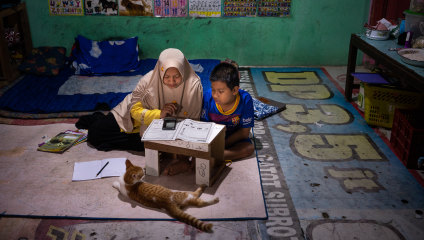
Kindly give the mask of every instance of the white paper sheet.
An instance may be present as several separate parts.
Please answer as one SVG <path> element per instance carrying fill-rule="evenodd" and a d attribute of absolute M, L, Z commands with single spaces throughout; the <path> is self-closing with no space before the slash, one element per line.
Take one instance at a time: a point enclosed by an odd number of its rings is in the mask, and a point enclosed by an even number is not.
<path fill-rule="evenodd" d="M 75 162 L 73 176 L 72 181 L 80 181 L 96 179 L 107 177 L 113 177 L 120 176 L 124 174 L 126 170 L 126 166 L 125 164 L 126 158 L 109 158 L 107 159 L 97 160 L 93 161 L 81 162 Z M 98 176 L 95 175 L 99 172 L 106 163 L 108 163 Z"/>
<path fill-rule="evenodd" d="M 196 142 L 207 142 L 214 124 L 213 122 L 204 122 L 188 119 L 178 122 L 175 130 L 162 130 L 163 123 L 163 119 L 154 119 L 144 133 L 141 140 L 144 141 L 170 140 L 180 139 L 185 141 Z"/>
<path fill-rule="evenodd" d="M 182 122 L 178 132 L 177 137 L 178 138 L 182 140 L 194 142 L 207 142 L 209 136 L 214 123 L 212 122 L 201 122 L 188 119 L 187 119 Z"/>
<path fill-rule="evenodd" d="M 154 119 L 150 124 L 144 133 L 141 140 L 144 141 L 153 140 L 151 141 L 158 140 L 175 140 L 177 135 L 177 133 L 181 124 L 178 122 L 176 126 L 175 130 L 164 130 L 162 129 L 163 123 L 163 119 Z"/>

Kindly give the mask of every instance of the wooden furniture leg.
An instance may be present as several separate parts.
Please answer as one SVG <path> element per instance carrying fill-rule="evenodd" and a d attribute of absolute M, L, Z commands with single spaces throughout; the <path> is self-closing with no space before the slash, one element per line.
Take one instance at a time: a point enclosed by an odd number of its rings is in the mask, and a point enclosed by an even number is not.
<path fill-rule="evenodd" d="M 196 180 L 196 184 L 199 185 L 204 185 L 211 186 L 211 162 L 207 159 L 200 158 L 196 158 L 195 167 L 196 165 L 196 174 L 195 172 Z"/>
<path fill-rule="evenodd" d="M 355 72 L 358 47 L 354 46 L 352 36 L 351 38 L 349 48 L 348 62 L 347 69 L 345 87 L 345 97 L 348 102 L 352 101 L 352 95 L 354 84 L 354 79 L 352 75 L 351 74 Z"/>
<path fill-rule="evenodd" d="M 148 175 L 155 176 L 159 176 L 160 172 L 159 161 L 159 151 L 146 148 L 145 149 L 146 168 L 146 174 Z"/>

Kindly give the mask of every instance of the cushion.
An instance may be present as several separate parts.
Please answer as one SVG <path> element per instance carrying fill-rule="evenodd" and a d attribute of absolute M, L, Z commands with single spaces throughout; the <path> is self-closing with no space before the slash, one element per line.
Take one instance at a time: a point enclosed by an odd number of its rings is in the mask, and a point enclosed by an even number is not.
<path fill-rule="evenodd" d="M 66 58 L 66 48 L 62 47 L 40 47 L 32 49 L 32 51 L 25 59 L 19 67 L 19 70 L 25 73 L 40 75 L 53 76 L 59 74 L 60 69 L 64 66 Z"/>
<path fill-rule="evenodd" d="M 284 110 L 286 108 L 286 104 L 275 101 L 263 97 L 259 97 L 257 98 L 253 98 L 254 114 L 255 121 L 256 120 L 261 120 L 265 118 L 273 115 Z"/>
<path fill-rule="evenodd" d="M 111 74 L 129 71 L 135 69 L 139 66 L 138 45 L 137 46 L 138 37 L 134 37 L 127 39 L 115 41 L 97 41 L 91 40 L 79 35 L 76 39 L 74 48 L 72 51 L 72 56 L 73 60 L 72 64 L 76 71 L 75 74 L 88 75 L 92 75 Z"/>

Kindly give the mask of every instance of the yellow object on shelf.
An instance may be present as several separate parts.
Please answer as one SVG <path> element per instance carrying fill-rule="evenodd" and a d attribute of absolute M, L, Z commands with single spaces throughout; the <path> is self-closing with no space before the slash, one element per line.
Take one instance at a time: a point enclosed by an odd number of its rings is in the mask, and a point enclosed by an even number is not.
<path fill-rule="evenodd" d="M 415 92 L 405 90 L 401 90 L 395 87 L 388 85 L 376 85 L 364 83 L 364 117 L 366 121 L 369 125 L 385 127 L 386 128 L 392 128 L 394 113 L 396 108 L 403 109 L 412 109 L 417 108 L 420 106 L 422 99 L 422 94 Z"/>
<path fill-rule="evenodd" d="M 357 103 L 359 109 L 363 112 L 364 110 L 364 100 L 365 102 L 364 97 L 365 93 L 364 92 L 364 83 L 362 82 L 360 82 L 360 87 L 356 103 Z"/>

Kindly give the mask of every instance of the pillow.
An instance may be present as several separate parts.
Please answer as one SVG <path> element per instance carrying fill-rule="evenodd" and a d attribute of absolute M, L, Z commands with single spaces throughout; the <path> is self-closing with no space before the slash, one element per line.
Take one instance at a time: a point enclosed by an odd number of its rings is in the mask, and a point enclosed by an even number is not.
<path fill-rule="evenodd" d="M 31 74 L 51 76 L 58 75 L 61 68 L 64 66 L 66 57 L 66 48 L 62 47 L 40 47 L 32 49 L 32 51 L 19 66 L 19 70 L 22 72 Z"/>
<path fill-rule="evenodd" d="M 72 56 L 74 60 L 72 64 L 76 71 L 75 73 L 83 75 L 104 74 L 118 73 L 128 71 L 135 69 L 139 66 L 138 45 L 137 46 L 138 37 L 133 37 L 128 39 L 116 41 L 94 41 L 79 35 L 76 39 L 75 43 L 75 47 L 72 52 Z"/>
<path fill-rule="evenodd" d="M 263 97 L 260 97 L 256 98 L 252 98 L 253 100 L 254 112 L 254 116 L 255 120 L 261 120 L 265 118 L 273 115 L 284 110 L 286 108 L 286 104 L 275 101 Z"/>

